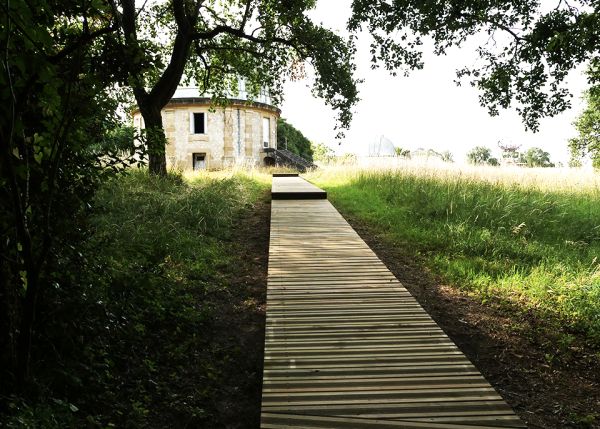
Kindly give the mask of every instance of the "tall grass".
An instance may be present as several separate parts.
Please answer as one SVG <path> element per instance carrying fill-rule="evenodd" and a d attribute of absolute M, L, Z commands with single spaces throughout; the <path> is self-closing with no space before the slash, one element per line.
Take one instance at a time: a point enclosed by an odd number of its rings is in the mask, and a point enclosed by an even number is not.
<path fill-rule="evenodd" d="M 45 330 L 43 347 L 37 351 L 42 368 L 37 371 L 41 394 L 34 400 L 12 397 L 10 415 L 4 416 L 0 409 L 0 427 L 216 427 L 219 416 L 215 399 L 228 362 L 241 351 L 214 341 L 214 325 L 236 294 L 243 294 L 231 279 L 247 263 L 233 232 L 244 216 L 252 216 L 253 205 L 266 196 L 268 178 L 260 172 L 224 172 L 216 174 L 171 174 L 164 178 L 152 176 L 145 170 L 134 170 L 103 185 L 97 194 L 82 230 L 81 241 L 69 243 L 80 257 L 68 263 L 77 266 L 77 276 L 66 276 L 56 283 L 52 307 L 39 312 L 38 325 Z"/>
<path fill-rule="evenodd" d="M 504 170 L 496 168 L 435 168 L 405 164 L 403 168 L 382 170 L 368 169 L 329 169 L 312 175 L 310 180 L 327 189 L 331 198 L 341 211 L 363 220 L 385 235 L 390 242 L 423 255 L 430 267 L 448 280 L 475 293 L 485 301 L 491 298 L 510 301 L 523 308 L 533 308 L 570 329 L 581 331 L 600 344 L 600 178 L 592 173 L 569 175 L 559 170 Z"/>

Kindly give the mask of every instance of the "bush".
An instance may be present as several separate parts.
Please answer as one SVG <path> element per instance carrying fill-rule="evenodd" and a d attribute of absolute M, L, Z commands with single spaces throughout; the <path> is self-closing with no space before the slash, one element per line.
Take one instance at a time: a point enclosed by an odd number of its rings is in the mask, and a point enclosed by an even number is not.
<path fill-rule="evenodd" d="M 57 275 L 55 286 L 46 296 L 42 304 L 34 356 L 37 392 L 7 400 L 16 405 L 8 410 L 5 422 L 31 422 L 30 427 L 60 427 L 51 422 L 58 421 L 64 426 L 81 427 L 86 425 L 135 427 L 198 426 L 215 414 L 212 396 L 217 386 L 220 367 L 227 358 L 226 352 L 214 346 L 211 327 L 220 301 L 226 300 L 229 293 L 226 275 L 239 261 L 230 241 L 232 228 L 242 215 L 248 211 L 264 190 L 264 186 L 243 175 L 217 179 L 204 175 L 188 181 L 175 173 L 163 178 L 149 175 L 146 170 L 135 170 L 108 181 L 96 194 L 92 211 L 85 225 L 80 225 L 86 232 L 82 241 L 70 243 L 78 251 L 67 263 L 76 264 L 78 272 L 71 270 L 63 277 Z"/>

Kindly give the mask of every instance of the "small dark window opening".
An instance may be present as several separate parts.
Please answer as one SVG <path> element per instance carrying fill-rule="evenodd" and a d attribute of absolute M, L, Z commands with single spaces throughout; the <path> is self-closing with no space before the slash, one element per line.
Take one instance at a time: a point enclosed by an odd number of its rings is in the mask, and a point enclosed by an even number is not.
<path fill-rule="evenodd" d="M 275 166 L 276 163 L 275 158 L 267 156 L 267 157 L 264 158 L 264 162 L 265 166 Z"/>
<path fill-rule="evenodd" d="M 205 134 L 205 114 L 203 113 L 195 113 L 193 114 L 194 126 L 194 133 L 197 134 Z"/>
<path fill-rule="evenodd" d="M 192 159 L 193 157 L 193 170 L 195 171 L 202 170 L 206 169 L 206 162 L 205 157 L 206 159 L 206 154 L 204 153 L 194 153 Z"/>

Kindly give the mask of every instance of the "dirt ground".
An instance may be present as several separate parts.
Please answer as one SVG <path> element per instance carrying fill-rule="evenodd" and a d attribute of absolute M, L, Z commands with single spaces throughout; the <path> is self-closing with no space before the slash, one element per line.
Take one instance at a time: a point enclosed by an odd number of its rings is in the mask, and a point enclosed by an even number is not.
<path fill-rule="evenodd" d="M 270 223 L 270 203 L 266 195 L 238 224 L 231 239 L 233 251 L 237 253 L 235 260 L 240 264 L 233 267 L 228 267 L 228 282 L 231 293 L 221 305 L 220 317 L 214 328 L 214 346 L 229 351 L 221 365 L 220 388 L 215 399 L 216 416 L 206 427 L 212 429 L 221 428 L 236 429 L 259 428 L 262 385 L 262 379 L 265 321 L 265 310 Z"/>
<path fill-rule="evenodd" d="M 568 348 L 556 347 L 557 336 L 546 327 L 541 317 L 512 308 L 505 303 L 482 303 L 459 289 L 443 283 L 413 256 L 387 243 L 355 219 L 347 219 L 382 260 L 514 409 L 530 428 L 600 428 L 600 366 L 598 362 L 599 350 L 591 351 L 575 336 Z M 225 365 L 220 397 L 216 398 L 219 417 L 214 427 L 236 428 L 259 428 L 264 336 L 266 285 L 268 258 L 270 206 L 269 201 L 263 201 L 255 207 L 254 213 L 239 225 L 232 240 L 246 262 L 235 268 L 231 278 L 233 294 L 217 330 L 222 333 L 228 348 L 238 350 Z"/>

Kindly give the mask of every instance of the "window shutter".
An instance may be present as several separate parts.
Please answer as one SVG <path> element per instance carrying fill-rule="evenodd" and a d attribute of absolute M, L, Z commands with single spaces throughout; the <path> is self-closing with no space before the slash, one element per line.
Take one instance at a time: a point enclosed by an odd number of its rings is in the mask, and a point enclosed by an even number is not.
<path fill-rule="evenodd" d="M 193 112 L 189 112 L 189 130 L 190 134 L 194 134 L 195 130 L 194 129 L 194 114 Z"/>

